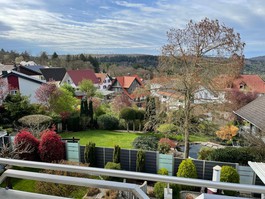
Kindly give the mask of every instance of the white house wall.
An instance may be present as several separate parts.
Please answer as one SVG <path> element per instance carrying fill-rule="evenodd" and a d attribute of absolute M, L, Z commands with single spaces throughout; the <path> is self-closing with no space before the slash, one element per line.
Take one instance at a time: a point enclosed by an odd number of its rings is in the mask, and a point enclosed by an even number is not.
<path fill-rule="evenodd" d="M 18 79 L 19 83 L 19 89 L 21 94 L 26 96 L 30 96 L 29 97 L 31 103 L 36 103 L 38 102 L 36 98 L 35 97 L 35 93 L 37 89 L 41 86 L 41 84 L 31 81 L 24 79 L 19 77 Z"/>
<path fill-rule="evenodd" d="M 103 81 L 103 83 L 99 85 L 99 89 L 102 90 L 109 90 L 107 89 L 111 86 L 112 82 L 110 78 L 108 77 L 110 76 L 106 76 L 106 77 Z"/>
<path fill-rule="evenodd" d="M 194 104 L 211 103 L 215 102 L 216 103 L 220 103 L 225 102 L 225 93 L 223 92 L 216 92 L 216 95 L 215 95 L 207 89 L 203 88 L 200 88 L 194 95 Z"/>

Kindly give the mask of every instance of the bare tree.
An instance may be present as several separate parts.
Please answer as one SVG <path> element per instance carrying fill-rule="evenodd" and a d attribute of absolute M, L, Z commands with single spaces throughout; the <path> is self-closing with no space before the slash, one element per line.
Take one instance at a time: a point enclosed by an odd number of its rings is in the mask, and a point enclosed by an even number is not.
<path fill-rule="evenodd" d="M 242 42 L 239 34 L 234 32 L 233 28 L 229 28 L 223 24 L 220 24 L 218 20 L 211 20 L 206 18 L 197 23 L 191 21 L 182 29 L 171 29 L 167 33 L 168 43 L 162 47 L 162 55 L 160 58 L 160 66 L 159 70 L 165 74 L 168 80 L 167 84 L 170 83 L 175 92 L 181 92 L 184 97 L 184 120 L 183 129 L 185 136 L 185 147 L 184 158 L 189 157 L 189 128 L 191 121 L 192 110 L 194 106 L 193 101 L 194 94 L 199 87 L 200 86 L 213 87 L 212 80 L 220 75 L 231 76 L 237 76 L 242 68 L 244 59 L 243 55 L 244 43 Z"/>
<path fill-rule="evenodd" d="M 9 92 L 8 88 L 8 84 L 7 79 L 5 79 L 1 77 L 0 78 L 0 106 L 3 102 L 3 101 L 8 93 Z"/>
<path fill-rule="evenodd" d="M 0 146 L 0 157 L 3 158 L 19 159 L 21 156 L 21 154 L 29 154 L 33 152 L 34 150 L 34 148 L 29 144 L 24 143 L 26 142 L 20 142 L 20 143 L 12 145 L 8 143 L 3 143 L 1 148 Z M 22 146 L 24 147 L 21 147 Z"/>

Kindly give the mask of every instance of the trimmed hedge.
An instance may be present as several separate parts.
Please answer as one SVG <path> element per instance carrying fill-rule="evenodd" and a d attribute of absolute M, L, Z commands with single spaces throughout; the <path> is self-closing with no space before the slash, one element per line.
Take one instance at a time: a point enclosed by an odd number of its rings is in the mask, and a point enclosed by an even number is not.
<path fill-rule="evenodd" d="M 111 115 L 105 114 L 101 115 L 100 115 L 97 120 L 98 125 L 100 129 L 109 130 L 119 129 L 118 128 L 119 124 L 119 120 L 115 117 Z"/>
<path fill-rule="evenodd" d="M 208 155 L 210 156 L 205 158 L 208 159 L 212 161 L 218 161 L 225 162 L 238 163 L 241 165 L 248 165 L 247 161 L 256 161 L 257 155 L 255 155 L 259 152 L 254 149 L 249 147 L 242 147 L 238 148 L 234 147 L 225 147 L 227 148 L 217 149 L 213 151 Z"/>

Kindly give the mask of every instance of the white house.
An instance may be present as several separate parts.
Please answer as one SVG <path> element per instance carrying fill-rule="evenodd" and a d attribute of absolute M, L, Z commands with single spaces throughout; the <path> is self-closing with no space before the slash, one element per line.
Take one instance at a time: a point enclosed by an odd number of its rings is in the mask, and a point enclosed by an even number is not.
<path fill-rule="evenodd" d="M 14 94 L 18 92 L 19 92 L 23 95 L 28 96 L 31 103 L 36 103 L 38 102 L 36 98 L 35 97 L 35 92 L 39 89 L 41 85 L 45 83 L 45 81 L 37 79 L 33 77 L 20 73 L 16 71 L 12 71 L 8 73 L 4 73 L 2 76 L 2 78 L 6 80 L 8 84 L 10 94 Z"/>
<path fill-rule="evenodd" d="M 225 96 L 225 92 L 223 91 L 213 91 L 204 87 L 200 86 L 198 90 L 195 92 L 194 97 L 194 104 L 212 103 L 224 103 L 226 101 Z"/>
<path fill-rule="evenodd" d="M 94 86 L 98 88 L 99 81 L 95 74 L 92 70 L 86 69 L 82 70 L 70 70 L 65 73 L 64 77 L 61 82 L 61 84 L 62 84 L 66 83 L 70 85 L 74 88 L 78 88 L 78 84 L 83 80 L 91 80 L 94 85 Z"/>
<path fill-rule="evenodd" d="M 111 87 L 112 83 L 112 79 L 111 78 L 108 74 L 104 73 L 95 73 L 95 74 L 99 81 L 99 90 L 107 90 Z"/>

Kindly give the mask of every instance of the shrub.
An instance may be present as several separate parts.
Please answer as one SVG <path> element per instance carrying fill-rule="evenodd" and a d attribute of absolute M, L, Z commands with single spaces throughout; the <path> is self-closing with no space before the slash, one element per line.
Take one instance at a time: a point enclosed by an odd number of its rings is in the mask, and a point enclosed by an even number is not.
<path fill-rule="evenodd" d="M 60 136 L 56 134 L 56 132 L 48 130 L 49 131 L 46 131 L 42 134 L 40 143 L 39 148 L 39 152 L 41 160 L 45 162 L 50 162 L 57 161 L 61 160 L 65 158 L 65 146 L 63 142 L 62 143 L 61 138 Z"/>
<path fill-rule="evenodd" d="M 100 189 L 92 187 L 88 187 L 88 190 L 86 196 L 93 196 L 99 193 L 100 193 Z"/>
<path fill-rule="evenodd" d="M 172 140 L 168 138 L 161 138 L 159 141 L 159 143 L 165 143 L 169 144 L 170 148 L 175 148 L 176 147 L 176 143 Z"/>
<path fill-rule="evenodd" d="M 115 145 L 113 153 L 113 162 L 116 163 L 120 163 L 120 155 L 121 147 L 120 149 L 119 145 Z"/>
<path fill-rule="evenodd" d="M 14 142 L 15 146 L 19 152 L 23 152 L 24 153 L 19 153 L 19 159 L 30 160 L 35 160 L 35 161 L 39 160 L 38 150 L 39 144 L 39 140 L 38 140 L 29 132 L 26 131 L 22 131 L 16 135 Z"/>
<path fill-rule="evenodd" d="M 187 159 L 183 160 L 180 164 L 178 168 L 177 175 L 177 177 L 194 178 L 197 178 L 197 173 L 196 168 L 192 160 L 190 159 Z M 182 189 L 190 190 L 194 190 L 194 187 L 186 186 L 182 186 Z"/>
<path fill-rule="evenodd" d="M 160 175 L 168 175 L 168 170 L 165 168 L 160 168 L 157 173 Z"/>
<path fill-rule="evenodd" d="M 108 162 L 107 163 L 104 168 L 107 169 L 121 170 L 121 166 L 120 163 Z M 103 176 L 104 181 L 105 180 L 112 181 L 121 181 L 121 178 L 114 177 L 108 176 Z"/>
<path fill-rule="evenodd" d="M 145 152 L 141 150 L 140 149 L 137 153 L 136 166 L 136 171 L 139 172 L 143 172 L 145 169 Z"/>
<path fill-rule="evenodd" d="M 161 133 L 165 134 L 169 134 L 173 132 L 176 132 L 177 130 L 177 129 L 176 125 L 175 125 L 171 123 L 164 123 L 166 124 L 162 124 L 157 128 L 157 132 L 158 131 Z"/>
<path fill-rule="evenodd" d="M 36 182 L 36 186 L 37 192 L 43 194 L 59 196 L 64 197 L 77 198 L 74 194 L 75 193 L 78 191 L 79 193 L 81 189 L 83 191 L 82 195 L 85 195 L 87 188 L 85 187 L 76 186 L 72 185 L 60 184 L 56 183 L 44 182 L 38 181 L 40 182 Z M 45 173 L 59 175 L 65 176 L 80 177 L 84 177 L 86 178 L 90 177 L 86 174 L 76 173 L 65 171 L 46 170 L 42 171 Z M 78 163 L 63 161 L 58 162 L 61 164 L 82 166 L 86 166 L 88 165 Z M 78 197 L 78 198 L 82 198 L 83 196 Z"/>
<path fill-rule="evenodd" d="M 170 145 L 169 144 L 164 142 L 165 143 L 159 143 L 158 145 L 158 149 L 159 153 L 166 154 L 170 151 Z"/>
<path fill-rule="evenodd" d="M 95 166 L 96 164 L 96 154 L 95 143 L 89 142 L 90 143 L 85 146 L 84 156 L 85 162 L 89 164 L 89 166 Z"/>
<path fill-rule="evenodd" d="M 75 132 L 80 130 L 80 124 L 79 126 L 80 122 L 80 118 L 78 114 L 76 113 L 72 113 L 67 120 L 67 130 L 72 131 L 74 131 Z"/>
<path fill-rule="evenodd" d="M 227 147 L 225 148 L 213 150 L 211 154 L 210 152 L 209 158 L 210 160 L 215 161 L 230 162 L 234 163 L 238 163 L 241 165 L 248 165 L 247 161 L 255 161 L 255 155 L 256 153 L 252 148 L 244 147 L 237 148 L 233 147 Z"/>
<path fill-rule="evenodd" d="M 235 168 L 234 168 L 230 166 L 222 166 L 221 170 L 220 179 L 221 183 L 222 182 L 239 183 L 239 175 Z M 232 191 L 224 190 L 225 195 L 228 195 L 232 196 L 237 195 L 237 192 L 236 191 Z"/>
<path fill-rule="evenodd" d="M 154 136 L 147 135 L 143 135 L 138 137 L 133 141 L 133 144 L 134 148 L 138 149 L 147 150 L 155 151 L 157 150 L 158 142 L 158 138 Z"/>
<path fill-rule="evenodd" d="M 209 160 L 210 158 L 211 153 L 215 150 L 212 148 L 206 147 L 202 147 L 198 153 L 198 159 L 203 160 Z"/>
<path fill-rule="evenodd" d="M 44 115 L 37 114 L 35 115 L 28 115 L 21 118 L 18 121 L 22 126 L 28 128 L 29 130 L 34 136 L 39 138 L 40 136 L 40 132 L 41 132 L 46 129 L 50 126 L 52 122 L 52 118 L 48 116 Z"/>
<path fill-rule="evenodd" d="M 162 182 L 158 182 L 156 183 L 155 183 L 154 187 L 154 191 L 155 197 L 159 199 L 163 199 L 164 197 L 164 188 L 168 187 L 167 186 L 167 183 Z M 174 199 L 178 199 L 179 198 L 180 186 L 176 184 L 169 184 L 169 186 L 173 191 L 173 197 Z"/>
<path fill-rule="evenodd" d="M 100 129 L 112 130 L 117 129 L 119 124 L 119 120 L 115 117 L 107 114 L 104 114 L 99 116 L 97 121 Z"/>
<path fill-rule="evenodd" d="M 106 194 L 103 198 L 110 199 L 117 199 L 119 195 L 119 191 L 115 190 L 108 190 L 107 189 Z"/>

